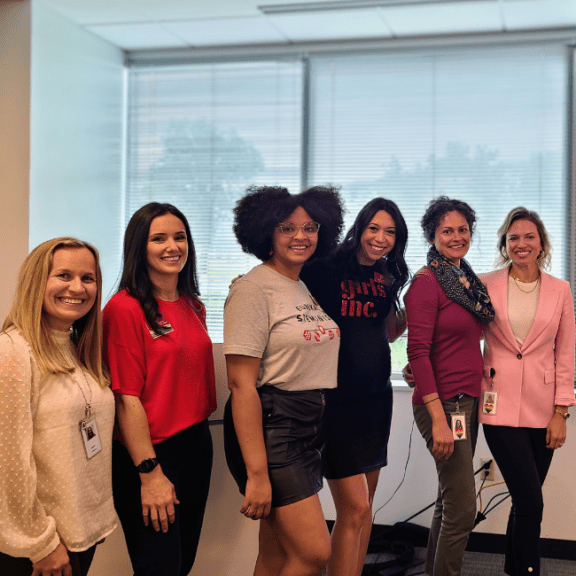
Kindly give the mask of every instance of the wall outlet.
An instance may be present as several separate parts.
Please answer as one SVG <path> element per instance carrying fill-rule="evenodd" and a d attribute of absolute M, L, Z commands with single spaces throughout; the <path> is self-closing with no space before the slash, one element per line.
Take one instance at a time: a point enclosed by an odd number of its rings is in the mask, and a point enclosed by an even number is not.
<path fill-rule="evenodd" d="M 480 476 L 482 480 L 492 481 L 496 481 L 496 466 L 493 458 L 479 458 L 479 465 L 482 466 L 490 461 L 490 468 L 486 470 L 484 469 L 480 472 Z"/>

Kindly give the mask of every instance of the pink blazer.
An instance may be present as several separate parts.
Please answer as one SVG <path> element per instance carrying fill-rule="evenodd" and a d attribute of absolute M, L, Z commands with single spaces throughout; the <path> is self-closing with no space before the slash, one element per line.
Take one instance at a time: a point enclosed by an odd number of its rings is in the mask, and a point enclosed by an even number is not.
<path fill-rule="evenodd" d="M 496 311 L 496 318 L 485 328 L 484 371 L 480 401 L 480 421 L 485 424 L 519 427 L 546 428 L 554 413 L 555 405 L 570 406 L 575 404 L 574 383 L 575 326 L 573 301 L 569 283 L 542 272 L 537 312 L 530 330 L 521 349 L 516 340 L 508 320 L 508 268 L 481 275 Z M 482 409 L 485 391 L 497 392 L 496 413 L 485 414 Z"/>

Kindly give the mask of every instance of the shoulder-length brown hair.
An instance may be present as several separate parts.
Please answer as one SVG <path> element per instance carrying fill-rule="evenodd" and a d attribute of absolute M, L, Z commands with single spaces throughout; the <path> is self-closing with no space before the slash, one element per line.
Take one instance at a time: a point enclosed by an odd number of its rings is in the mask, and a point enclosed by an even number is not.
<path fill-rule="evenodd" d="M 539 268 L 549 269 L 551 258 L 551 244 L 545 227 L 541 219 L 537 213 L 521 206 L 513 209 L 508 213 L 502 225 L 498 231 L 498 242 L 497 246 L 499 253 L 496 260 L 496 267 L 506 267 L 511 261 L 506 249 L 506 237 L 509 230 L 513 223 L 519 220 L 526 220 L 532 222 L 536 227 L 541 241 L 542 249 L 537 261 Z"/>
<path fill-rule="evenodd" d="M 49 327 L 43 312 L 43 302 L 46 285 L 53 262 L 54 253 L 61 248 L 84 248 L 89 250 L 95 257 L 97 294 L 94 304 L 87 314 L 72 324 L 71 340 L 75 345 L 75 351 L 78 362 L 103 386 L 109 383 L 102 363 L 102 337 L 101 304 L 102 280 L 98 251 L 89 243 L 70 237 L 60 237 L 46 241 L 35 248 L 25 260 L 20 270 L 15 294 L 11 308 L 3 324 L 2 332 L 14 327 L 18 329 L 30 346 L 42 373 L 70 373 L 74 371 L 74 367 L 53 338 Z"/>

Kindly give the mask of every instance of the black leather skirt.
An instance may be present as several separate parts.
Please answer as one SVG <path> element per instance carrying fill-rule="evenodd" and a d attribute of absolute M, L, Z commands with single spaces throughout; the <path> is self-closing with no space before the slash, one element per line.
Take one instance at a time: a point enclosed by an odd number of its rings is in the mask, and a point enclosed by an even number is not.
<path fill-rule="evenodd" d="M 273 386 L 265 385 L 258 389 L 262 405 L 262 424 L 268 463 L 268 468 L 272 491 L 272 506 L 277 507 L 284 506 L 302 500 L 319 492 L 322 487 L 322 472 L 321 453 L 324 443 L 323 423 L 325 406 L 324 390 L 290 391 L 281 390 Z M 225 452 L 228 466 L 242 494 L 245 494 L 247 478 L 246 470 L 234 427 L 231 404 L 228 398 L 224 412 L 224 434 Z"/>

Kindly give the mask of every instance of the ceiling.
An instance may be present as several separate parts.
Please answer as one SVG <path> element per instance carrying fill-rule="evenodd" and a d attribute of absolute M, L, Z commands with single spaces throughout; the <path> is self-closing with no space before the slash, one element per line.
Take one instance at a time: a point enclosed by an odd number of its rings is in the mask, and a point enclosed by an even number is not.
<path fill-rule="evenodd" d="M 332 7 L 327 10 L 325 1 L 285 0 L 37 0 L 49 5 L 80 26 L 126 51 L 177 48 L 201 48 L 241 46 L 262 44 L 284 46 L 306 42 L 369 39 L 389 39 L 449 34 L 496 33 L 535 30 L 576 29 L 576 0 L 435 0 L 350 0 L 346 3 L 353 8 L 342 8 L 342 0 L 329 2 Z M 286 10 L 274 13 L 273 9 L 288 6 Z M 263 5 L 269 8 L 264 11 L 259 9 Z"/>

